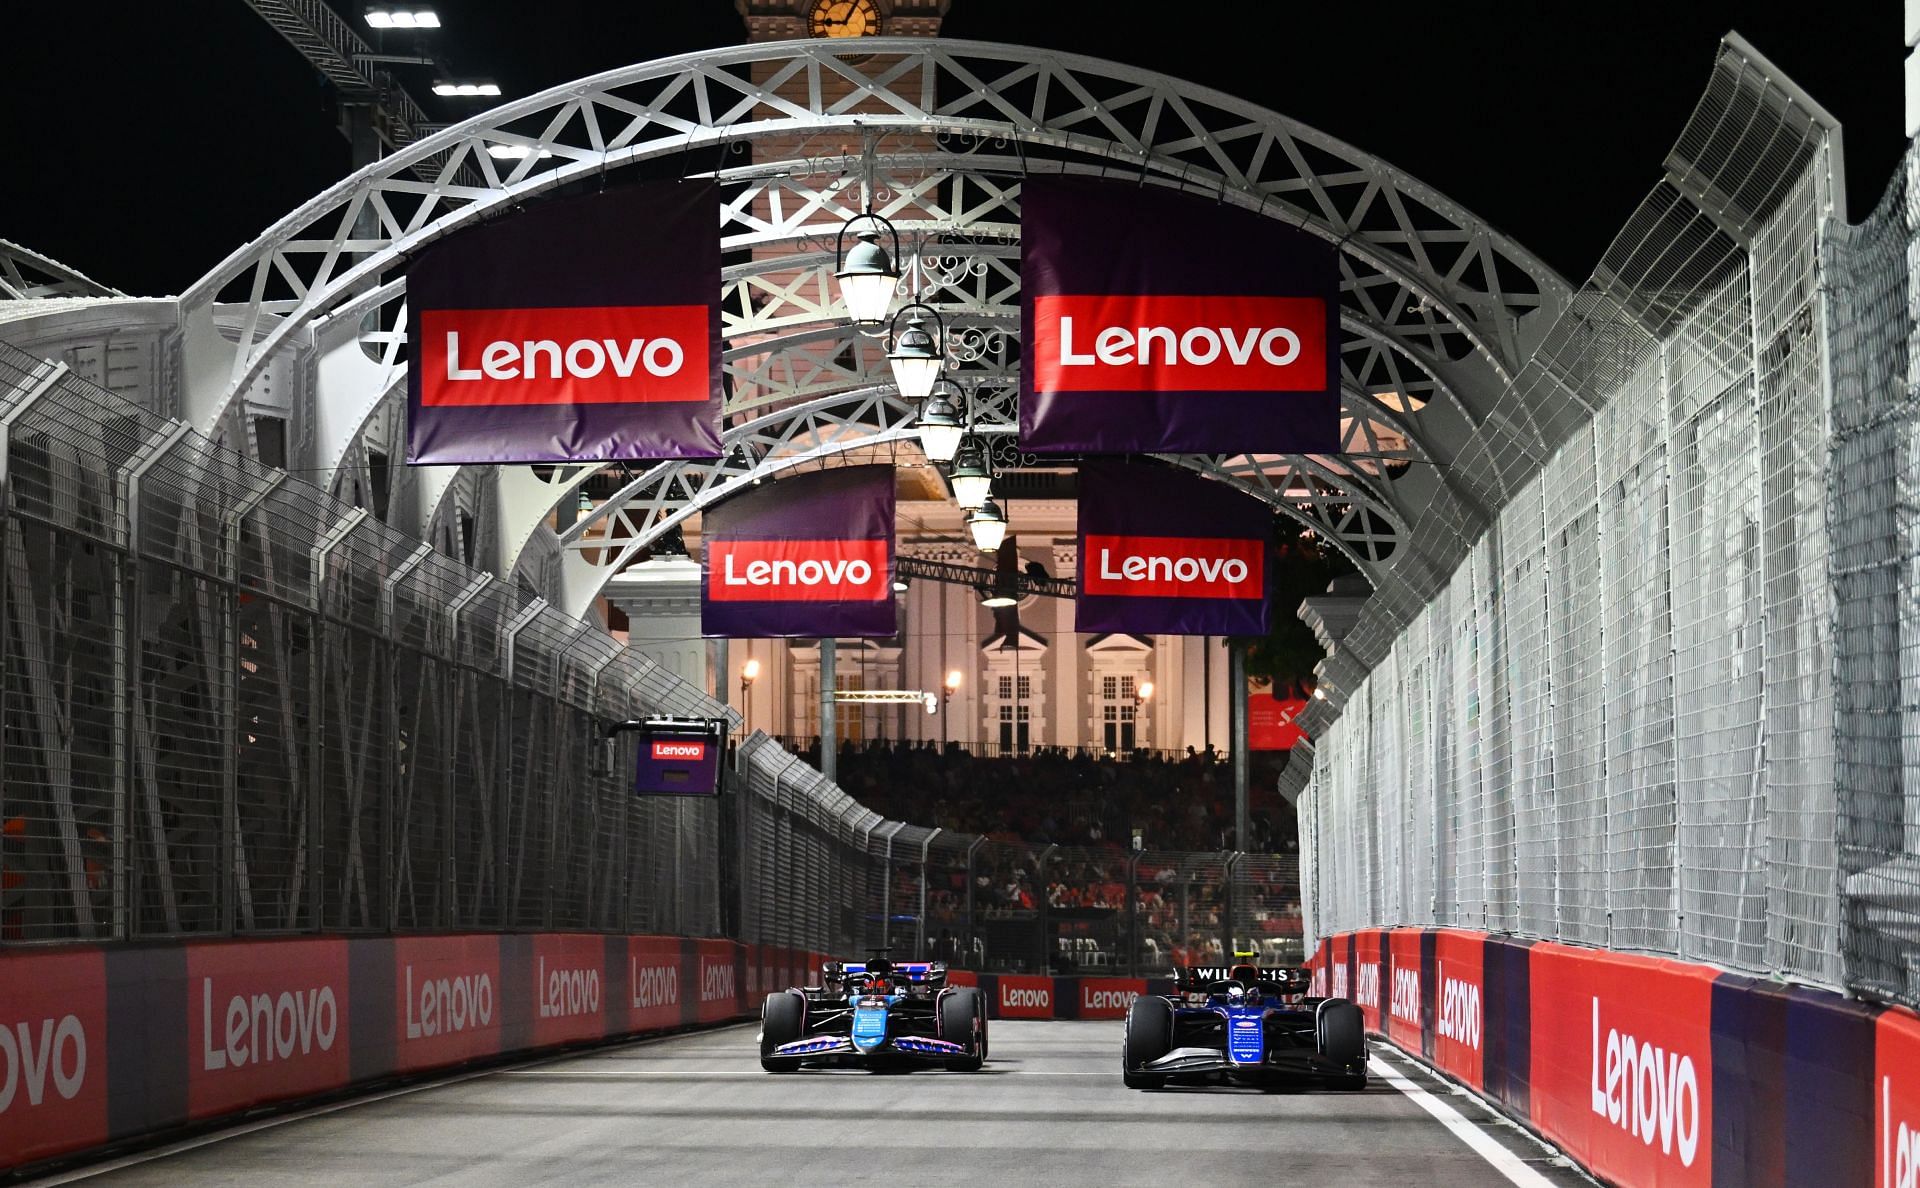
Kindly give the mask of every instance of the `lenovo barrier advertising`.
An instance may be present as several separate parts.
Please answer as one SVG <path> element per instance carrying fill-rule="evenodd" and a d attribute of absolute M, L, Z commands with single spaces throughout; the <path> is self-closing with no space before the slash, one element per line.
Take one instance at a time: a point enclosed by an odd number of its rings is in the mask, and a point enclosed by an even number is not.
<path fill-rule="evenodd" d="M 1332 453 L 1339 449 L 1338 263 L 1335 247 L 1303 230 L 1202 196 L 1160 187 L 1077 178 L 1029 175 L 1022 187 L 1022 314 L 1029 354 L 1022 371 L 1020 441 L 1024 449 L 1046 452 Z"/>
<path fill-rule="evenodd" d="M 898 631 L 893 581 L 895 498 L 892 466 L 858 466 L 811 473 L 750 489 L 713 507 L 705 515 L 702 536 L 702 634 L 711 637 L 892 637 Z"/>
<path fill-rule="evenodd" d="M 409 267 L 409 461 L 416 464 L 588 461 L 718 457 L 721 451 L 720 254 L 715 219 L 719 192 L 711 182 L 647 183 L 537 202 L 520 212 L 456 232 L 423 251 Z"/>
<path fill-rule="evenodd" d="M 1144 463 L 1090 462 L 1081 469 L 1075 630 L 1079 632 L 1194 635 L 1266 635 L 1269 617 L 1271 509 L 1262 501 L 1184 469 Z"/>

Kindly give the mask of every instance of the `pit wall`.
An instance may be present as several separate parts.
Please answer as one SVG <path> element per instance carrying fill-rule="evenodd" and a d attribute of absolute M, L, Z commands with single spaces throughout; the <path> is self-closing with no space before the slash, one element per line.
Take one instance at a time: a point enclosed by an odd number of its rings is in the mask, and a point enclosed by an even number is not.
<path fill-rule="evenodd" d="M 822 955 L 775 947 L 667 937 L 561 933 L 286 939 L 0 951 L 0 1168 L 13 1167 L 366 1083 L 520 1053 L 736 1019 L 757 1013 L 763 989 L 805 982 Z"/>
<path fill-rule="evenodd" d="M 1811 988 L 1768 982 L 1673 960 L 1496 937 L 1470 931 L 1397 929 L 1342 933 L 1321 941 L 1312 959 L 1315 993 L 1353 998 L 1371 1030 L 1488 1098 L 1608 1184 L 1701 1186 L 1846 1185 L 1911 1188 L 1920 1176 L 1920 1018 L 1903 1009 L 1884 1009 Z"/>

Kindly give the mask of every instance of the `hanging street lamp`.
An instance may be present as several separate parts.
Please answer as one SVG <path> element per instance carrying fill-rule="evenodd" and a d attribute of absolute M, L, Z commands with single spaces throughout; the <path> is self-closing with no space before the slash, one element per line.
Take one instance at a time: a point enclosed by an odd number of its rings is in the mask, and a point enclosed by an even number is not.
<path fill-rule="evenodd" d="M 836 237 L 835 274 L 849 318 L 858 325 L 873 326 L 886 322 L 900 273 L 895 263 L 899 253 L 899 235 L 889 220 L 868 210 L 847 220 Z M 845 240 L 848 230 L 863 221 L 867 224 L 855 232 L 856 243 L 851 250 L 846 249 Z M 879 242 L 882 228 L 892 241 L 892 254 Z"/>
<path fill-rule="evenodd" d="M 966 525 L 975 544 L 983 552 L 997 552 L 1007 532 L 1007 521 L 1000 508 L 992 499 L 985 499 L 981 507 L 969 513 L 966 519 Z"/>
<path fill-rule="evenodd" d="M 950 477 L 956 501 L 961 509 L 971 511 L 981 507 L 991 493 L 992 477 L 983 460 L 982 452 L 976 438 L 968 437 L 959 447 Z"/>
<path fill-rule="evenodd" d="M 938 313 L 929 306 L 916 301 L 894 314 L 889 328 L 887 357 L 899 392 L 904 399 L 917 403 L 928 398 L 944 366 L 944 324 Z M 896 334 L 894 329 L 903 313 L 909 317 L 907 327 Z M 930 313 L 934 324 L 934 333 L 929 333 L 925 324 Z"/>
<path fill-rule="evenodd" d="M 957 454 L 965 429 L 959 410 L 944 394 L 935 393 L 929 398 L 916 417 L 916 430 L 924 452 L 929 461 L 942 464 L 952 462 Z"/>

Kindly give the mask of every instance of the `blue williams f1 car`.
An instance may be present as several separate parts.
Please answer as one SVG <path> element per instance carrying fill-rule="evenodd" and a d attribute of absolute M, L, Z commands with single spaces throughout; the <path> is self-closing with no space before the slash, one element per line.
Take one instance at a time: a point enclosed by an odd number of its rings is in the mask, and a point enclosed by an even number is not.
<path fill-rule="evenodd" d="M 807 1065 L 978 1070 L 986 1059 L 988 1047 L 986 1010 L 976 988 L 947 985 L 947 966 L 937 962 L 894 963 L 882 956 L 862 963 L 827 962 L 822 968 L 821 985 L 771 994 L 764 1003 L 760 1042 L 761 1066 L 769 1072 L 789 1072 Z"/>
<path fill-rule="evenodd" d="M 1123 1051 L 1123 1079 L 1128 1088 L 1153 1089 L 1172 1083 L 1272 1084 L 1302 1077 L 1340 1088 L 1361 1089 L 1366 1086 L 1368 1052 L 1360 1009 L 1346 999 L 1308 997 L 1308 977 L 1303 969 L 1232 966 L 1180 969 L 1174 994 L 1141 996 L 1128 1010 Z"/>

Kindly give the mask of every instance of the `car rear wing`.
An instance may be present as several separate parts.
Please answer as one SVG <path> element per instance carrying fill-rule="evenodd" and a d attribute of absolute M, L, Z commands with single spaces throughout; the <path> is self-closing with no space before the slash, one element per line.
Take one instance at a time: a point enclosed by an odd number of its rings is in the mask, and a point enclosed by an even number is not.
<path fill-rule="evenodd" d="M 946 986 L 948 970 L 945 962 L 892 962 L 890 968 L 893 974 L 903 977 L 911 983 L 937 989 Z M 842 977 L 867 973 L 868 962 L 828 962 L 823 968 L 823 974 Z"/>
<path fill-rule="evenodd" d="M 1231 966 L 1202 966 L 1180 967 L 1176 975 L 1176 988 L 1181 992 L 1203 990 L 1212 985 L 1233 980 L 1248 981 L 1271 985 L 1288 994 L 1306 994 L 1310 986 L 1310 975 L 1305 969 L 1298 967 L 1258 967 L 1246 964 Z"/>

